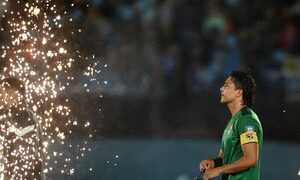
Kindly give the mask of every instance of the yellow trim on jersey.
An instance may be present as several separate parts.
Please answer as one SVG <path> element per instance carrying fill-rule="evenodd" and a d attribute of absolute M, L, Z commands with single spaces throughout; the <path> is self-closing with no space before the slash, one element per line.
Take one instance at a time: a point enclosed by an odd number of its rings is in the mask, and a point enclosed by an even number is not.
<path fill-rule="evenodd" d="M 254 142 L 258 143 L 258 140 L 256 132 L 252 132 L 253 131 L 249 132 L 246 132 L 240 135 L 240 139 L 241 145 L 248 143 L 250 143 Z"/>

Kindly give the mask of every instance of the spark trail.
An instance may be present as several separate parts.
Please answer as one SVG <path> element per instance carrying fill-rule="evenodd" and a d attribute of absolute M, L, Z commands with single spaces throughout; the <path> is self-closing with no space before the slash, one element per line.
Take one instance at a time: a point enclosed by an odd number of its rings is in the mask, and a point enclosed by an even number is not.
<path fill-rule="evenodd" d="M 53 166 L 60 165 L 61 173 L 72 175 L 76 173 L 76 169 L 71 165 L 73 161 L 78 161 L 91 149 L 87 147 L 87 141 L 80 142 L 76 145 L 67 144 L 67 139 L 72 136 L 72 127 L 84 128 L 90 132 L 91 124 L 89 121 L 81 122 L 71 117 L 71 110 L 69 106 L 69 100 L 67 97 L 63 102 L 57 100 L 59 95 L 65 93 L 68 86 L 74 82 L 74 63 L 80 61 L 86 61 L 90 60 L 94 63 L 87 65 L 86 69 L 82 74 L 92 81 L 97 81 L 96 76 L 102 72 L 96 68 L 99 62 L 95 61 L 95 56 L 82 58 L 80 50 L 72 49 L 72 45 L 68 38 L 76 36 L 82 30 L 78 29 L 67 29 L 64 27 L 68 23 L 72 23 L 72 18 L 66 19 L 68 11 L 63 11 L 60 5 L 56 5 L 52 0 L 12 1 L 5 0 L 0 5 L 3 10 L 2 21 L 1 33 L 3 37 L 3 41 L 1 47 L 1 59 L 0 64 L 1 72 L 0 79 L 13 76 L 18 78 L 24 82 L 26 87 L 26 106 L 34 111 L 42 128 L 43 143 L 43 147 L 45 166 L 44 172 L 47 173 L 53 171 Z M 55 143 L 59 143 L 63 147 L 61 152 L 59 151 L 49 152 L 48 146 Z M 77 155 L 69 155 L 65 153 L 67 147 L 78 153 Z M 89 139 L 94 135 L 90 134 Z M 88 93 L 88 87 L 85 87 Z M 74 4 L 69 5 L 74 7 Z"/>

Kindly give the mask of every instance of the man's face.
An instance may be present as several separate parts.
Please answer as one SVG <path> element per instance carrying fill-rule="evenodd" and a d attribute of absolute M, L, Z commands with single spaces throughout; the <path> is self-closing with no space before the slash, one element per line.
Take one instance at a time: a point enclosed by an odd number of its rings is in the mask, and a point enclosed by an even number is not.
<path fill-rule="evenodd" d="M 0 86 L 0 109 L 6 109 L 16 105 L 21 101 L 22 97 L 22 95 L 16 91 L 16 90 L 12 88 L 8 88 L 1 85 Z"/>
<path fill-rule="evenodd" d="M 243 90 L 239 89 L 236 89 L 234 82 L 232 78 L 233 77 L 228 77 L 223 85 L 220 89 L 221 97 L 221 103 L 225 103 L 227 104 L 236 100 L 238 99 L 236 98 L 241 98 L 242 93 L 240 92 Z"/>

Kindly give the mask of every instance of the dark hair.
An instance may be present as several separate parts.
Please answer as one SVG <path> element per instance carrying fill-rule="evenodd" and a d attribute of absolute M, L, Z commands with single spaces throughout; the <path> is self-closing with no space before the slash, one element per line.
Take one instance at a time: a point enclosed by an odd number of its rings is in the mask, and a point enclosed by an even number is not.
<path fill-rule="evenodd" d="M 6 88 L 12 88 L 18 91 L 23 95 L 25 94 L 25 86 L 23 82 L 18 79 L 14 77 L 8 77 L 10 78 L 6 78 L 0 81 L 0 84 L 4 86 Z"/>
<path fill-rule="evenodd" d="M 234 83 L 236 88 L 238 89 L 242 89 L 243 91 L 243 105 L 247 105 L 246 106 L 251 108 L 253 106 L 255 95 L 256 84 L 254 80 L 249 73 L 241 71 L 233 71 L 230 73 L 230 77 L 232 77 Z"/>

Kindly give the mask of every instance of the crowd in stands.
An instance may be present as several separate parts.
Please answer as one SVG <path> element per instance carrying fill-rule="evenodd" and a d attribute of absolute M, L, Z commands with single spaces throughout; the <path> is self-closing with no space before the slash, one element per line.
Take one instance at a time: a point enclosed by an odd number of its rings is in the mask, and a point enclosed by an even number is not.
<path fill-rule="evenodd" d="M 86 52 L 96 54 L 109 65 L 109 69 L 102 75 L 109 82 L 106 90 L 110 93 L 122 95 L 127 94 L 152 93 L 154 89 L 158 94 L 168 94 L 172 93 L 195 94 L 212 90 L 218 90 L 225 77 L 234 69 L 243 69 L 252 72 L 260 85 L 260 91 L 281 90 L 286 86 L 286 73 L 291 71 L 299 74 L 299 27 L 299 9 L 294 7 L 297 1 L 263 1 L 259 0 L 251 1 L 228 0 L 224 1 L 170 0 L 92 0 L 88 8 L 80 8 L 80 4 L 75 8 L 71 10 L 71 15 L 77 22 L 77 27 L 83 28 L 83 32 L 80 37 L 81 48 L 86 49 Z"/>

